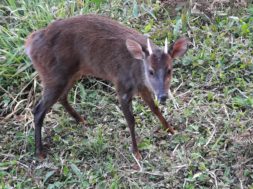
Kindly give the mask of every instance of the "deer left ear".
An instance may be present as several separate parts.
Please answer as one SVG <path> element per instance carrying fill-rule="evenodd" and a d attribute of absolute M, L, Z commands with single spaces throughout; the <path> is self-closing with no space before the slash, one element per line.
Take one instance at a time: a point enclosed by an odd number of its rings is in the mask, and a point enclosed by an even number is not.
<path fill-rule="evenodd" d="M 171 57 L 174 58 L 180 57 L 185 54 L 186 50 L 187 52 L 189 40 L 186 38 L 181 38 L 179 39 L 173 44 L 172 49 L 170 52 Z"/>
<path fill-rule="evenodd" d="M 140 60 L 144 59 L 144 51 L 143 53 L 142 48 L 140 44 L 133 40 L 129 39 L 127 39 L 126 42 L 126 46 L 128 50 L 135 59 L 139 59 Z"/>

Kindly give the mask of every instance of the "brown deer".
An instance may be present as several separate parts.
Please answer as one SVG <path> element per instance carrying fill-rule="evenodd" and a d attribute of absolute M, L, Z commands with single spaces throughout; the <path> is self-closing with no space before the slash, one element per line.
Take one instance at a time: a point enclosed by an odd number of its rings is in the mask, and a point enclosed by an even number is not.
<path fill-rule="evenodd" d="M 25 49 L 40 77 L 43 87 L 43 94 L 41 99 L 33 110 L 35 127 L 35 153 L 38 157 L 43 158 L 47 155 L 43 148 L 41 136 L 41 130 L 46 113 L 58 100 L 70 115 L 77 121 L 86 125 L 86 120 L 75 111 L 69 103 L 67 99 L 68 93 L 74 84 L 76 80 L 83 76 L 94 76 L 102 79 L 111 81 L 115 86 L 121 108 L 126 119 L 130 132 L 132 140 L 132 151 L 137 159 L 142 159 L 138 149 L 135 134 L 135 122 L 132 110 L 132 99 L 134 95 L 139 94 L 158 118 L 166 130 L 173 134 L 173 129 L 163 116 L 153 99 L 154 94 L 162 104 L 166 101 L 172 76 L 172 63 L 174 58 L 182 56 L 186 52 L 187 48 L 188 40 L 184 38 L 177 40 L 168 51 L 167 39 L 163 51 L 154 44 L 146 37 L 134 30 L 126 27 L 111 19 L 95 15 L 84 15 L 55 21 L 45 28 L 34 32 L 27 37 Z"/>

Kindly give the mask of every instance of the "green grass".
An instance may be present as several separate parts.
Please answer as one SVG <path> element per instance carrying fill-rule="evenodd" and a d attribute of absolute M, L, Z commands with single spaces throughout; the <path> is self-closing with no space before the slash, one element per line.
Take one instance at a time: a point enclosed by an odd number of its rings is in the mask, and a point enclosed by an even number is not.
<path fill-rule="evenodd" d="M 0 188 L 146 188 L 253 188 L 252 144 L 239 143 L 235 140 L 237 133 L 243 133 L 252 129 L 253 121 L 253 6 L 232 9 L 228 6 L 215 7 L 219 12 L 214 9 L 211 17 L 207 20 L 205 14 L 191 14 L 189 9 L 178 10 L 175 16 L 171 16 L 170 9 L 164 5 L 150 1 L 140 4 L 135 1 L 123 1 L 113 0 L 108 2 L 100 0 L 72 1 L 55 0 L 51 1 L 5 0 L 0 3 Z M 186 55 L 174 63 L 174 76 L 171 89 L 173 97 L 161 108 L 165 116 L 179 132 L 172 136 L 162 132 L 153 132 L 160 124 L 140 98 L 136 98 L 133 104 L 137 126 L 136 130 L 143 159 L 140 164 L 143 169 L 139 169 L 129 149 L 131 141 L 125 120 L 119 108 L 114 88 L 110 84 L 91 78 L 80 81 L 73 89 L 69 97 L 75 108 L 86 116 L 90 127 L 85 129 L 74 123 L 58 103 L 46 117 L 43 130 L 44 142 L 51 147 L 47 159 L 40 161 L 34 157 L 34 131 L 32 109 L 40 97 L 41 87 L 37 75 L 24 51 L 23 45 L 26 37 L 30 32 L 43 27 L 57 18 L 64 18 L 85 13 L 95 13 L 109 16 L 150 36 L 157 44 L 162 45 L 166 36 L 171 42 L 180 36 L 188 36 L 192 43 Z"/>

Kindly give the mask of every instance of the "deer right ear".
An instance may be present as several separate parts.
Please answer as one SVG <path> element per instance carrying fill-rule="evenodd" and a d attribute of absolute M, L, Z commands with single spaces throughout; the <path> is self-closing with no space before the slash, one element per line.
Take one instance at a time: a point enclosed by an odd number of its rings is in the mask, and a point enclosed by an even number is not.
<path fill-rule="evenodd" d="M 171 57 L 173 58 L 180 57 L 187 51 L 187 47 L 189 43 L 189 40 L 186 38 L 180 38 L 182 39 L 178 39 L 173 45 L 172 50 L 170 53 Z"/>
<path fill-rule="evenodd" d="M 126 46 L 128 50 L 135 59 L 139 59 L 140 60 L 144 59 L 144 51 L 143 53 L 142 48 L 140 44 L 133 40 L 129 39 L 127 39 L 126 42 Z"/>

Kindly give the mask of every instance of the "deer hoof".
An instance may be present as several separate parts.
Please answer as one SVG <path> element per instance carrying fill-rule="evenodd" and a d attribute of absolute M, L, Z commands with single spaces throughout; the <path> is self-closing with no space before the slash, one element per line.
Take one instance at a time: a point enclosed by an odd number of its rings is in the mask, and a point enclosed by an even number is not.
<path fill-rule="evenodd" d="M 46 151 L 42 150 L 41 151 L 37 151 L 36 153 L 36 157 L 41 160 L 44 160 L 45 159 L 47 155 Z"/>
<path fill-rule="evenodd" d="M 169 128 L 168 128 L 167 132 L 173 135 L 174 133 L 175 135 L 175 130 L 171 127 Z"/>
<path fill-rule="evenodd" d="M 140 161 L 141 159 L 142 161 L 142 157 L 139 151 L 138 151 L 134 153 L 135 158 Z"/>

